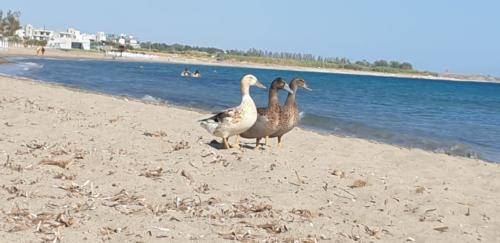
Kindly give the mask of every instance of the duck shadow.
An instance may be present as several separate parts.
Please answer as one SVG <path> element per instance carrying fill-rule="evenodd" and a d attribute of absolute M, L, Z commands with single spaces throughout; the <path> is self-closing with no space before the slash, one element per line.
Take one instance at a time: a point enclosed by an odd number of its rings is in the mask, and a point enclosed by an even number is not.
<path fill-rule="evenodd" d="M 220 142 L 214 139 L 215 140 L 212 140 L 208 143 L 206 144 L 218 150 L 223 150 L 225 149 L 223 143 Z M 250 144 L 252 143 L 241 143 L 240 146 L 242 148 L 254 150 L 255 148 L 256 147 Z"/>

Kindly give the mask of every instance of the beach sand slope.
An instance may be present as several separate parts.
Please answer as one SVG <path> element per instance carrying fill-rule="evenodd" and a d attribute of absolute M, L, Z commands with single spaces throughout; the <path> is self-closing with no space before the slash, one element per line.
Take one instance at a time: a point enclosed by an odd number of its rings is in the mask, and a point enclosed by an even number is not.
<path fill-rule="evenodd" d="M 400 242 L 500 242 L 500 168 L 498 164 L 376 143 L 360 139 L 322 135 L 297 128 L 284 137 L 284 149 L 252 150 L 251 140 L 240 150 L 218 150 L 209 135 L 195 121 L 208 115 L 164 105 L 149 104 L 128 99 L 88 93 L 34 81 L 0 77 L 0 239 L 5 242 L 25 242 L 60 239 L 64 242 L 97 242 L 103 240 L 114 242 L 184 242 L 188 240 L 211 241 L 237 240 L 241 241 L 290 240 L 337 242 L 361 241 Z"/>

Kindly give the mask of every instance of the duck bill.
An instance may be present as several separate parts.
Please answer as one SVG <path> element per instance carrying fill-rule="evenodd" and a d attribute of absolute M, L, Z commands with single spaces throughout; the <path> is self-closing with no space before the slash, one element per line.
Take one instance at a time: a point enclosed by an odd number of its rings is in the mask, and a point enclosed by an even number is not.
<path fill-rule="evenodd" d="M 257 80 L 255 85 L 259 88 L 264 89 L 266 89 L 266 86 L 260 82 L 258 81 Z"/>
<path fill-rule="evenodd" d="M 290 89 L 289 85 L 285 83 L 285 86 L 282 88 L 291 94 L 295 93 Z"/>
<path fill-rule="evenodd" d="M 312 89 L 311 89 L 305 84 L 303 85 L 305 86 L 301 87 L 308 91 L 312 91 Z"/>

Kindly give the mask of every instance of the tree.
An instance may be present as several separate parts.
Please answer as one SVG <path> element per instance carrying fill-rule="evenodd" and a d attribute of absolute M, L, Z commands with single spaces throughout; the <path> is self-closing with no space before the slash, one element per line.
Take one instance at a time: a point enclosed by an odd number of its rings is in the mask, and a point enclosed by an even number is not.
<path fill-rule="evenodd" d="M 15 32 L 19 29 L 20 29 L 20 23 L 19 19 L 20 15 L 21 15 L 19 11 L 17 11 L 13 12 L 9 10 L 5 16 L 3 15 L 3 11 L 0 11 L 0 33 L 4 36 L 14 36 Z"/>
<path fill-rule="evenodd" d="M 403 62 L 400 66 L 399 68 L 405 70 L 413 70 L 413 68 L 411 64 L 407 62 Z"/>
<path fill-rule="evenodd" d="M 398 61 L 391 61 L 390 63 L 390 67 L 394 68 L 399 69 L 401 65 Z"/>
<path fill-rule="evenodd" d="M 387 61 L 383 60 L 379 60 L 374 62 L 374 66 L 379 67 L 388 67 L 389 65 Z"/>

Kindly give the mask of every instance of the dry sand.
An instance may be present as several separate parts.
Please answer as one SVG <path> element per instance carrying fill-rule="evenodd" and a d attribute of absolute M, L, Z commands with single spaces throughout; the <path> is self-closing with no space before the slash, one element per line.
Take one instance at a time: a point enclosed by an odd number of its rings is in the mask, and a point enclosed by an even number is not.
<path fill-rule="evenodd" d="M 207 114 L 172 107 L 83 92 L 35 81 L 0 77 L 0 239 L 4 242 L 39 242 L 43 240 L 69 242 L 155 242 L 220 241 L 231 240 L 327 242 L 477 242 L 500 242 L 500 168 L 498 164 L 428 152 L 417 149 L 406 149 L 359 139 L 322 135 L 297 128 L 284 138 L 284 148 L 252 149 L 251 139 L 241 150 L 217 150 L 210 143 L 213 138 L 195 122 Z"/>

